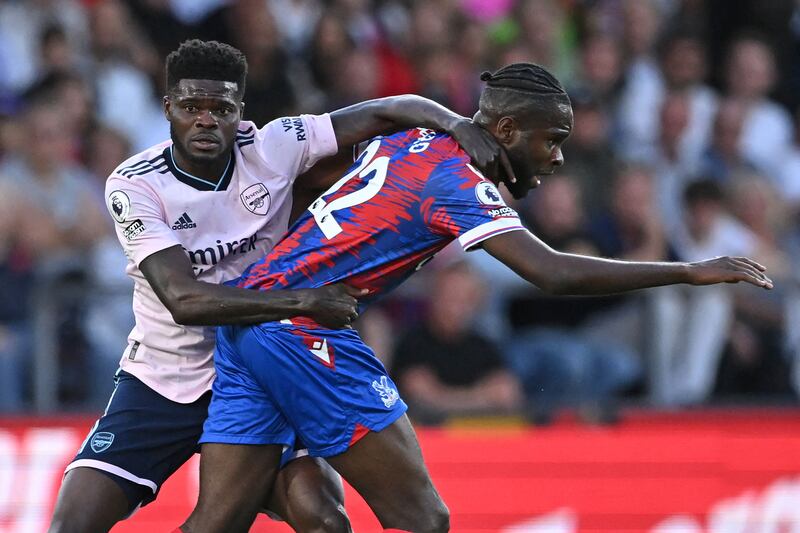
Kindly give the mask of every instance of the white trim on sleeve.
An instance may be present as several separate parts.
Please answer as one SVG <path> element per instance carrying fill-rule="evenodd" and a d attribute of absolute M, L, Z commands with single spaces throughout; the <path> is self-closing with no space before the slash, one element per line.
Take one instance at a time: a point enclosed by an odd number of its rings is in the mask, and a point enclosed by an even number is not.
<path fill-rule="evenodd" d="M 457 239 L 465 251 L 467 251 L 489 238 L 504 233 L 512 231 L 525 230 L 518 217 L 509 217 L 494 220 L 480 225 L 466 232 Z"/>
<path fill-rule="evenodd" d="M 151 489 L 154 494 L 158 491 L 158 486 L 153 481 L 138 477 L 119 467 L 108 463 L 92 459 L 79 459 L 69 464 L 65 469 L 65 473 L 75 468 L 82 467 L 87 467 L 105 471 L 137 484 L 145 486 Z"/>

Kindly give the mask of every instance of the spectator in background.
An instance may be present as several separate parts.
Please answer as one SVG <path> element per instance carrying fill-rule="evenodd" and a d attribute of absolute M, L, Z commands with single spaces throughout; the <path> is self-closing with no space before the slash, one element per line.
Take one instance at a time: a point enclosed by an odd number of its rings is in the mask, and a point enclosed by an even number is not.
<path fill-rule="evenodd" d="M 670 261 L 670 254 L 666 241 L 662 224 L 657 215 L 655 183 L 652 170 L 646 166 L 630 165 L 619 171 L 615 178 L 611 193 L 612 199 L 610 213 L 593 218 L 591 226 L 591 241 L 602 256 L 623 259 L 631 261 Z"/>
<path fill-rule="evenodd" d="M 134 318 L 130 296 L 133 289 L 133 282 L 126 274 L 126 256 L 119 251 L 119 244 L 111 221 L 104 217 L 100 234 L 87 257 L 87 280 L 94 289 L 87 304 L 84 328 L 91 352 L 89 363 L 88 396 L 91 405 L 101 408 L 107 400 L 113 386 L 113 380 L 109 380 L 119 365 L 119 347 L 125 343 L 129 332 L 134 327 Z M 129 140 L 119 131 L 106 125 L 100 125 L 91 132 L 87 145 L 87 169 L 89 173 L 95 201 L 99 209 L 105 209 L 105 181 L 114 169 L 132 154 Z"/>
<path fill-rule="evenodd" d="M 721 102 L 714 122 L 713 137 L 701 163 L 702 174 L 722 184 L 731 182 L 734 175 L 755 171 L 755 166 L 751 159 L 741 148 L 744 136 L 744 129 L 748 111 L 745 103 L 738 99 L 728 98 Z"/>
<path fill-rule="evenodd" d="M 737 38 L 731 45 L 726 68 L 726 84 L 727 96 L 736 99 L 744 108 L 744 117 L 739 148 L 743 157 L 750 161 L 765 175 L 779 172 L 781 162 L 792 142 L 793 130 L 791 118 L 787 111 L 768 97 L 778 80 L 774 55 L 769 46 L 761 39 L 751 36 Z"/>
<path fill-rule="evenodd" d="M 264 0 L 239 0 L 231 5 L 226 13 L 230 21 L 228 25 L 237 29 L 233 36 L 232 44 L 241 50 L 248 59 L 246 110 L 248 119 L 260 124 L 266 123 L 280 115 L 297 113 L 295 91 L 291 78 L 295 68 L 288 55 L 281 45 L 279 30 Z"/>
<path fill-rule="evenodd" d="M 267 0 L 267 5 L 270 11 L 271 18 L 275 21 L 280 21 L 279 28 L 281 41 L 288 52 L 294 54 L 300 54 L 308 42 L 312 40 L 315 28 L 323 12 L 323 6 L 321 0 Z"/>
<path fill-rule="evenodd" d="M 95 99 L 92 91 L 85 79 L 73 71 L 54 71 L 48 73 L 26 91 L 25 96 L 26 101 L 37 101 L 50 103 L 58 107 L 62 116 L 63 137 L 69 141 L 68 151 L 65 157 L 76 163 L 83 159 L 85 155 L 85 142 L 94 125 L 95 118 L 94 113 Z"/>
<path fill-rule="evenodd" d="M 570 92 L 577 90 L 583 91 L 599 103 L 607 114 L 611 117 L 617 116 L 619 92 L 623 82 L 623 67 L 624 67 L 621 42 L 612 35 L 596 33 L 589 36 L 581 47 L 581 64 L 580 77 L 575 80 Z"/>
<path fill-rule="evenodd" d="M 29 307 L 33 285 L 33 267 L 31 255 L 18 226 L 27 218 L 23 204 L 18 201 L 17 194 L 5 176 L 0 173 L 0 413 L 18 412 L 25 407 L 27 374 L 32 355 Z"/>
<path fill-rule="evenodd" d="M 658 141 L 656 145 L 648 147 L 652 150 L 649 156 L 642 159 L 650 164 L 654 170 L 655 203 L 649 218 L 657 218 L 659 223 L 664 227 L 668 235 L 674 235 L 683 223 L 683 192 L 686 186 L 694 177 L 697 171 L 696 163 L 687 158 L 683 149 L 683 140 L 691 119 L 691 101 L 688 94 L 682 90 L 666 94 L 660 109 Z"/>
<path fill-rule="evenodd" d="M 716 93 L 704 83 L 707 72 L 705 45 L 695 34 L 677 32 L 667 36 L 660 48 L 660 69 L 657 73 L 657 85 L 648 91 L 639 91 L 636 83 L 628 84 L 621 98 L 620 117 L 624 156 L 630 159 L 639 159 L 646 156 L 659 141 L 658 135 L 663 129 L 660 124 L 666 99 L 671 95 L 684 95 L 688 105 L 686 123 L 674 145 L 677 157 L 675 161 L 688 168 L 696 165 L 709 141 L 717 103 Z"/>
<path fill-rule="evenodd" d="M 450 82 L 450 98 L 453 108 L 457 112 L 468 116 L 472 114 L 477 105 L 482 85 L 479 81 L 481 72 L 489 68 L 490 47 L 489 38 L 485 28 L 476 22 L 465 18 L 459 18 L 458 31 L 450 45 L 452 62 L 447 69 L 451 71 Z"/>
<path fill-rule="evenodd" d="M 46 28 L 56 25 L 62 28 L 72 48 L 85 54 L 88 39 L 87 22 L 84 8 L 78 0 L 41 0 L 20 2 L 0 2 L 0 90 L 6 88 L 19 94 L 32 84 L 42 74 L 43 66 L 40 61 L 41 36 Z"/>
<path fill-rule="evenodd" d="M 159 100 L 156 96 L 154 80 L 161 77 L 161 65 L 155 50 L 135 25 L 126 5 L 118 0 L 108 0 L 92 4 L 88 11 L 91 30 L 91 40 L 94 62 L 94 74 L 98 99 L 97 116 L 105 123 L 119 124 L 125 129 L 124 133 L 131 140 L 135 152 L 157 143 L 168 136 Z"/>
<path fill-rule="evenodd" d="M 339 70 L 346 57 L 353 51 L 355 44 L 349 35 L 341 17 L 335 9 L 329 8 L 321 16 L 317 24 L 311 40 L 308 44 L 306 60 L 310 73 L 312 83 L 317 91 L 315 104 L 321 108 L 328 105 L 321 100 L 328 98 L 323 92 L 329 90 L 334 86 L 340 74 Z M 300 95 L 304 103 L 310 103 L 308 96 Z"/>
<path fill-rule="evenodd" d="M 518 26 L 518 38 L 515 46 L 519 60 L 534 61 L 547 67 L 569 87 L 575 76 L 575 45 L 568 18 L 562 3 L 555 0 L 522 0 L 517 4 L 514 20 Z"/>
<path fill-rule="evenodd" d="M 753 252 L 772 274 L 776 289 L 764 295 L 732 287 L 734 298 L 734 317 L 727 349 L 721 365 L 717 392 L 729 395 L 754 395 L 775 396 L 789 392 L 789 361 L 785 352 L 789 339 L 783 334 L 785 310 L 789 306 L 795 306 L 799 303 L 788 301 L 799 297 L 791 290 L 793 273 L 788 254 L 784 251 L 786 247 L 786 219 L 783 215 L 784 206 L 767 180 L 755 173 L 737 177 L 730 189 L 730 203 L 732 212 L 740 223 L 753 233 L 756 245 Z"/>
<path fill-rule="evenodd" d="M 665 406 L 695 405 L 708 399 L 713 389 L 721 357 L 732 321 L 734 312 L 731 289 L 726 286 L 702 287 L 695 291 L 688 291 L 685 286 L 659 288 L 659 304 L 655 314 L 652 335 L 650 378 L 650 393 L 654 404 Z M 683 261 L 695 261 L 702 257 L 724 255 L 740 256 L 755 254 L 756 240 L 753 234 L 730 216 L 725 209 L 723 192 L 717 182 L 705 179 L 693 182 L 687 186 L 684 194 L 686 226 L 673 238 L 672 244 L 679 259 Z"/>
<path fill-rule="evenodd" d="M 789 216 L 800 216 L 800 106 L 795 110 L 794 135 L 794 142 L 785 158 L 781 163 L 778 172 L 768 176 L 771 180 L 774 187 L 789 206 Z"/>
<path fill-rule="evenodd" d="M 82 256 L 95 242 L 103 225 L 104 217 L 92 194 L 85 169 L 75 163 L 72 152 L 74 141 L 71 127 L 66 121 L 69 115 L 63 112 L 64 102 L 31 102 L 19 123 L 28 136 L 18 154 L 9 154 L 0 166 L 0 172 L 8 181 L 8 188 L 25 206 L 26 215 L 19 213 L 23 222 L 16 227 L 20 240 L 25 243 L 40 272 L 56 272 L 82 263 Z"/>
<path fill-rule="evenodd" d="M 609 195 L 618 161 L 610 141 L 611 118 L 603 111 L 600 103 L 587 94 L 577 92 L 570 95 L 574 113 L 574 127 L 568 143 L 563 148 L 565 159 L 564 172 L 575 177 L 581 189 L 584 210 L 591 217 L 609 209 Z"/>
<path fill-rule="evenodd" d="M 436 272 L 431 289 L 427 319 L 422 326 L 406 333 L 399 342 L 392 361 L 392 374 L 402 391 L 412 414 L 422 420 L 435 421 L 448 416 L 465 414 L 509 412 L 519 409 L 523 403 L 520 383 L 506 368 L 497 347 L 471 330 L 471 325 L 480 308 L 485 293 L 484 282 L 464 263 L 459 262 Z"/>
<path fill-rule="evenodd" d="M 80 64 L 80 59 L 62 27 L 56 23 L 51 23 L 42 29 L 40 36 L 40 48 L 39 52 L 40 60 L 40 77 L 45 76 L 51 73 L 72 74 L 83 71 L 87 68 L 87 64 Z"/>
<path fill-rule="evenodd" d="M 51 101 L 52 93 L 44 93 L 46 101 L 31 103 L 22 117 L 9 123 L 7 128 L 26 132 L 24 136 L 6 146 L 9 151 L 0 164 L 0 299 L 0 381 L 0 409 L 20 409 L 23 404 L 27 371 L 31 362 L 32 344 L 29 304 L 34 297 L 34 289 L 67 272 L 80 268 L 80 253 L 88 249 L 94 237 L 95 220 L 91 206 L 81 171 L 72 161 L 71 144 L 74 138 L 59 104 Z"/>
<path fill-rule="evenodd" d="M 632 127 L 626 122 L 639 121 L 648 121 L 651 123 L 642 125 L 650 135 L 657 131 L 657 117 L 658 101 L 663 91 L 663 82 L 655 51 L 655 44 L 660 34 L 661 21 L 653 0 L 623 0 L 622 5 L 622 25 L 623 45 L 627 59 L 624 77 L 624 85 L 621 89 L 620 104 L 620 126 L 630 143 L 632 135 L 624 130 Z"/>
<path fill-rule="evenodd" d="M 508 343 L 507 356 L 512 368 L 522 381 L 529 405 L 529 413 L 535 423 L 548 423 L 558 408 L 577 407 L 588 422 L 611 423 L 616 419 L 615 400 L 617 395 L 635 382 L 640 372 L 638 359 L 632 350 L 611 336 L 592 335 L 585 326 L 619 304 L 621 297 L 583 299 L 555 297 L 528 288 L 523 295 L 519 294 L 511 300 L 512 321 L 519 327 Z M 581 193 L 576 181 L 568 174 L 550 177 L 522 214 L 534 234 L 559 251 L 584 254 L 599 255 L 589 235 L 580 197 Z"/>
<path fill-rule="evenodd" d="M 453 64 L 453 59 L 448 48 L 443 46 L 441 47 L 421 49 L 416 59 L 419 87 L 419 93 L 448 107 L 453 107 L 453 100 L 458 97 L 454 94 L 456 88 L 451 82 L 453 74 L 449 66 Z"/>

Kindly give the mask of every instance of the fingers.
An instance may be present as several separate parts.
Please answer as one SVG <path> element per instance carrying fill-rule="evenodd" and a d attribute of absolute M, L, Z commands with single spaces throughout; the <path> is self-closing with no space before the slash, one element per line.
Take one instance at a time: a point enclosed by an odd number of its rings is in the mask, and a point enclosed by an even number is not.
<path fill-rule="evenodd" d="M 765 275 L 762 271 L 758 269 L 749 262 L 742 261 L 740 258 L 730 258 L 729 260 L 732 268 L 737 274 L 731 282 L 737 282 L 741 281 L 749 283 L 753 285 L 768 289 L 773 289 L 773 281 Z"/>
<path fill-rule="evenodd" d="M 369 289 L 363 288 L 358 288 L 345 284 L 343 284 L 344 289 L 345 293 L 356 298 L 360 298 L 369 295 Z"/>
<path fill-rule="evenodd" d="M 737 257 L 729 259 L 737 269 L 745 271 L 762 281 L 761 285 L 772 289 L 773 284 L 771 279 L 764 274 L 765 268 L 761 265 L 753 261 L 746 258 Z"/>
<path fill-rule="evenodd" d="M 746 263 L 752 266 L 762 272 L 766 272 L 766 267 L 749 258 L 745 257 L 733 257 L 734 260 Z"/>
<path fill-rule="evenodd" d="M 510 161 L 506 152 L 503 148 L 500 148 L 500 163 L 505 173 L 507 179 L 509 183 L 516 183 L 517 179 L 515 175 Z"/>
<path fill-rule="evenodd" d="M 772 281 L 768 279 L 761 276 L 758 276 L 748 271 L 738 271 L 737 274 L 736 279 L 732 280 L 733 283 L 741 281 L 760 287 L 767 289 L 772 289 L 773 285 Z"/>
<path fill-rule="evenodd" d="M 345 318 L 344 322 L 343 327 L 348 329 L 352 329 L 352 324 L 358 319 L 359 315 L 358 311 L 356 310 L 352 310 L 349 315 Z"/>
<path fill-rule="evenodd" d="M 459 141 L 469 154 L 473 162 L 485 175 L 493 178 L 502 179 L 505 174 L 505 179 L 511 183 L 516 182 L 516 177 L 511 166 L 510 160 L 504 150 L 490 132 L 479 126 L 473 124 L 473 129 L 467 130 L 470 136 L 477 132 L 480 139 L 469 137 Z"/>

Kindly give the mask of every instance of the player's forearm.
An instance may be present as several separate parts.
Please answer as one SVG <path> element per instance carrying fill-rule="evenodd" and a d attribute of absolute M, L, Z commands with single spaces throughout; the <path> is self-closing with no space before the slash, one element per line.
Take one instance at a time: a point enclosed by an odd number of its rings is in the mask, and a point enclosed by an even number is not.
<path fill-rule="evenodd" d="M 298 290 L 259 291 L 195 281 L 173 289 L 162 299 L 172 315 L 176 323 L 184 325 L 211 325 L 252 324 L 280 320 L 306 314 L 308 310 L 306 291 Z"/>
<path fill-rule="evenodd" d="M 530 273 L 522 276 L 535 283 L 546 292 L 563 295 L 604 295 L 652 287 L 689 282 L 688 264 L 682 263 L 652 262 L 628 262 L 556 252 L 548 272 L 543 276 L 539 273 Z"/>
<path fill-rule="evenodd" d="M 416 95 L 402 95 L 367 101 L 333 112 L 331 118 L 339 146 L 351 146 L 377 135 L 386 134 L 414 127 L 424 127 L 453 133 L 458 124 L 469 120 L 430 100 Z"/>
<path fill-rule="evenodd" d="M 523 278 L 549 293 L 567 295 L 595 295 L 608 294 L 677 283 L 691 283 L 691 265 L 683 263 L 647 262 L 629 262 L 558 252 L 529 232 L 513 231 L 487 239 L 483 244 L 484 249 Z"/>
<path fill-rule="evenodd" d="M 380 111 L 381 117 L 390 123 L 394 129 L 403 129 L 413 127 L 423 127 L 453 133 L 458 124 L 468 119 L 433 101 L 417 95 L 404 95 L 383 99 L 386 103 Z"/>

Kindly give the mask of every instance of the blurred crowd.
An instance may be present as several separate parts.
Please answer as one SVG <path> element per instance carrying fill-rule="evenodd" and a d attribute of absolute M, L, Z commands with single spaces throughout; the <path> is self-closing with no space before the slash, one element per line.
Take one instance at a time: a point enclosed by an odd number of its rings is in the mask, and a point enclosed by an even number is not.
<path fill-rule="evenodd" d="M 22 411 L 34 406 L 34 375 L 43 349 L 56 352 L 59 409 L 96 407 L 105 399 L 132 320 L 125 260 L 104 207 L 103 186 L 107 174 L 126 157 L 170 136 L 161 108 L 164 57 L 185 38 L 217 39 L 241 48 L 249 62 L 245 117 L 260 124 L 282 115 L 325 112 L 366 99 L 402 93 L 420 93 L 470 117 L 476 109 L 481 73 L 518 60 L 545 64 L 567 87 L 574 106 L 575 128 L 564 149 L 566 165 L 525 200 L 512 203 L 532 230 L 555 249 L 623 259 L 693 261 L 718 255 L 749 255 L 767 266 L 776 288 L 770 292 L 748 286 L 672 287 L 602 298 L 553 298 L 532 288 L 480 251 L 466 254 L 451 246 L 392 297 L 364 315 L 358 329 L 390 369 L 418 419 L 436 422 L 454 414 L 521 413 L 542 424 L 567 406 L 592 423 L 614 422 L 620 402 L 675 408 L 719 402 L 795 402 L 800 379 L 800 219 L 800 2 L 785 0 L 222 0 L 0 0 L 0 411 Z"/>

